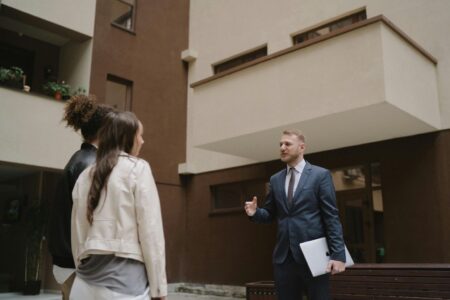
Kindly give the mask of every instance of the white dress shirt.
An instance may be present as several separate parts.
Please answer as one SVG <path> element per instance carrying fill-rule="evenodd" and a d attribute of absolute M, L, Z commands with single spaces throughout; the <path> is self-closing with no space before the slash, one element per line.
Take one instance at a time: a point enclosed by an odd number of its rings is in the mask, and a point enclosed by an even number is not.
<path fill-rule="evenodd" d="M 293 194 L 295 194 L 296 189 L 298 185 L 300 178 L 306 164 L 306 161 L 303 159 L 294 167 L 295 177 L 294 187 Z M 287 198 L 289 182 L 291 177 L 290 166 L 287 166 L 287 175 L 285 181 L 285 190 L 286 196 Z"/>

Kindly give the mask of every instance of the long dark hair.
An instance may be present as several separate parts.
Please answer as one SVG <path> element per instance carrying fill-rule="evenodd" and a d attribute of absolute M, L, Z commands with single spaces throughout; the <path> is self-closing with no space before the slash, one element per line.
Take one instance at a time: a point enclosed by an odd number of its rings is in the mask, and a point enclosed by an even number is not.
<path fill-rule="evenodd" d="M 113 169 L 116 165 L 121 151 L 130 154 L 133 148 L 135 137 L 139 127 L 139 121 L 133 113 L 129 112 L 111 112 L 106 115 L 104 124 L 99 131 L 99 145 L 97 153 L 96 164 L 93 171 L 92 181 L 88 196 L 87 215 L 88 222 L 92 225 L 93 219 L 93 213 L 99 203 L 101 192 L 106 185 L 109 177 Z"/>

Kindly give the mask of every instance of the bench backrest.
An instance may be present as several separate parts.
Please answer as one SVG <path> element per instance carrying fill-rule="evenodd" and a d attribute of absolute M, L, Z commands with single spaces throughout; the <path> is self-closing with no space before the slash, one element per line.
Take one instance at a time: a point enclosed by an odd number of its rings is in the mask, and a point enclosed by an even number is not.
<path fill-rule="evenodd" d="M 332 294 L 334 300 L 353 299 L 385 299 L 388 297 L 397 297 L 403 299 L 450 299 L 450 264 L 359 264 L 336 276 L 332 276 L 331 285 Z"/>
<path fill-rule="evenodd" d="M 429 299 L 450 299 L 450 264 L 356 264 L 345 272 L 331 277 L 331 291 L 333 300 L 368 299 L 376 300 L 387 299 L 418 300 Z M 247 294 L 247 300 L 277 300 L 273 281 L 260 281 L 246 284 Z"/>

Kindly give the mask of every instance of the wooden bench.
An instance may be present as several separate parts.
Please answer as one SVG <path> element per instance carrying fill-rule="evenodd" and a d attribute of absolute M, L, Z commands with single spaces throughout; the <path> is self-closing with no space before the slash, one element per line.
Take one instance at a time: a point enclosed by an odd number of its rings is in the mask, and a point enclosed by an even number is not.
<path fill-rule="evenodd" d="M 357 264 L 341 274 L 337 275 L 331 277 L 331 291 L 333 300 L 362 299 L 380 300 L 389 299 L 416 300 L 431 299 L 450 299 L 450 264 Z M 248 300 L 271 300 L 276 298 L 273 281 L 264 281 L 262 282 L 247 283 L 246 287 Z"/>

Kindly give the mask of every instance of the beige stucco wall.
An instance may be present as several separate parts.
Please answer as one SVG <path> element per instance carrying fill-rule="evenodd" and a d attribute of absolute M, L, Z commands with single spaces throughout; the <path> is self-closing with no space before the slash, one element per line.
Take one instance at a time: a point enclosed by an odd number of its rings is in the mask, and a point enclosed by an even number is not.
<path fill-rule="evenodd" d="M 385 98 L 384 93 L 380 26 L 370 26 L 280 57 L 195 88 L 192 96 L 197 109 L 189 116 L 193 130 L 192 143 L 197 145 L 216 140 L 254 132 L 310 119 L 380 102 Z M 206 128 L 204 124 L 212 124 Z"/>
<path fill-rule="evenodd" d="M 59 77 L 69 83 L 74 90 L 81 88 L 89 91 L 90 78 L 92 58 L 92 52 L 93 40 L 91 39 L 84 42 L 70 42 L 62 47 L 61 46 L 60 59 L 60 64 Z"/>
<path fill-rule="evenodd" d="M 65 127 L 61 121 L 63 114 L 64 103 L 43 96 L 39 96 L 19 91 L 15 91 L 0 87 L 0 106 L 4 109 L 0 109 L 0 157 L 0 161 L 14 163 L 51 168 L 62 169 L 74 151 L 79 148 L 81 141 L 81 137 L 72 130 Z"/>
<path fill-rule="evenodd" d="M 438 61 L 436 73 L 437 75 L 439 102 L 442 128 L 450 128 L 450 84 L 448 84 L 450 80 L 450 39 L 446 37 L 450 36 L 450 1 L 444 0 L 435 0 L 431 1 L 423 0 L 398 0 L 394 1 L 384 0 L 373 0 L 368 2 L 368 9 L 371 16 L 382 14 L 386 16 L 402 30 L 433 55 Z"/>
<path fill-rule="evenodd" d="M 62 26 L 73 30 L 88 36 L 93 36 L 95 15 L 96 1 L 94 0 L 29 0 L 2 0 L 1 3 L 7 5 L 21 11 Z"/>
<path fill-rule="evenodd" d="M 298 54 L 289 54 L 284 58 L 262 64 L 220 79 L 221 83 L 220 89 L 214 89 L 215 81 L 188 90 L 187 163 L 198 172 L 242 165 L 254 161 L 197 148 L 203 142 L 222 139 L 227 136 L 245 134 L 278 124 L 292 124 L 292 119 L 331 114 L 342 108 L 332 104 L 341 105 L 341 101 L 330 101 L 327 97 L 336 86 L 328 79 L 339 80 L 340 87 L 352 83 L 356 86 L 365 79 L 372 82 L 374 94 L 366 90 L 362 98 L 358 89 L 340 94 L 345 100 L 344 104 L 355 105 L 364 105 L 376 100 L 388 101 L 392 105 L 399 107 L 407 113 L 416 114 L 432 128 L 450 128 L 450 85 L 442 83 L 450 79 L 450 41 L 441 37 L 449 35 L 450 21 L 450 2 L 445 0 L 428 1 L 424 0 L 338 0 L 334 1 L 320 0 L 285 0 L 281 1 L 259 0 L 240 1 L 236 0 L 191 0 L 190 15 L 189 49 L 198 52 L 198 58 L 189 64 L 189 84 L 213 75 L 212 64 L 261 45 L 267 44 L 269 54 L 292 46 L 291 34 L 361 7 L 366 7 L 368 18 L 381 14 L 387 17 L 414 40 L 438 59 L 438 65 L 434 66 L 421 56 L 411 68 L 424 70 L 425 74 L 410 74 L 407 67 L 400 72 L 392 72 L 398 67 L 402 68 L 402 59 L 387 67 L 397 56 L 398 52 L 407 53 L 402 43 L 392 43 L 397 37 L 382 28 L 380 34 L 369 34 L 371 40 L 361 41 L 359 52 L 355 49 L 346 49 L 344 43 L 327 42 L 302 50 L 302 57 L 294 60 L 289 57 Z M 425 92 L 408 95 L 407 86 L 401 94 L 395 87 L 404 83 L 420 82 L 424 77 L 428 78 L 421 83 L 426 87 Z M 298 98 L 298 93 L 303 94 L 305 89 L 314 100 L 314 107 L 292 105 Z M 352 67 L 348 61 L 334 61 L 330 55 L 334 50 L 340 59 L 347 54 L 354 63 Z M 280 73 L 297 68 L 295 75 L 282 81 L 278 80 Z M 423 97 L 432 98 L 431 109 L 416 105 L 419 101 L 426 102 Z M 237 103 L 233 96 L 237 91 L 242 99 L 248 93 L 247 101 Z M 326 70 L 332 73 L 321 84 L 317 84 Z M 234 113 L 235 119 L 220 118 L 226 116 Z M 320 51 L 329 51 L 327 56 L 319 56 Z M 285 105 L 277 106 L 278 99 L 283 99 Z M 359 30 L 348 34 L 358 38 Z M 383 40 L 378 44 L 374 39 L 382 36 Z M 356 66 L 361 72 L 355 74 L 352 70 Z M 401 81 L 403 75 L 408 77 L 406 81 Z M 412 49 L 410 55 L 418 56 Z M 211 124 L 212 130 L 204 124 Z M 361 73 L 368 78 L 360 78 Z M 312 90 L 318 87 L 325 90 Z M 210 113 L 218 110 L 220 114 Z M 240 80 L 231 80 L 231 76 Z M 379 65 L 384 60 L 384 67 Z"/>
<path fill-rule="evenodd" d="M 441 120 L 437 80 L 437 71 L 435 65 L 422 55 L 408 43 L 405 43 L 398 35 L 385 25 L 382 26 L 383 63 L 385 84 L 386 100 L 412 115 L 420 119 L 437 128 L 441 128 Z"/>

